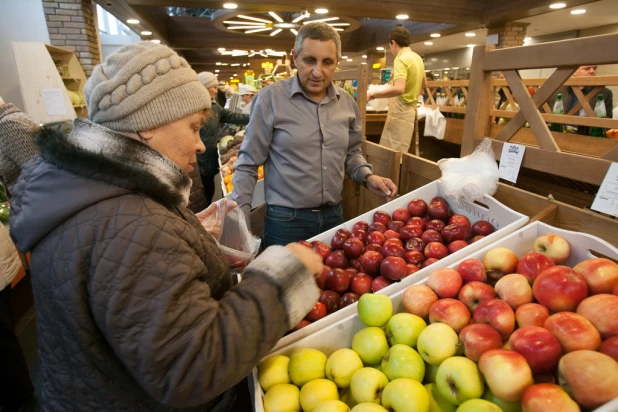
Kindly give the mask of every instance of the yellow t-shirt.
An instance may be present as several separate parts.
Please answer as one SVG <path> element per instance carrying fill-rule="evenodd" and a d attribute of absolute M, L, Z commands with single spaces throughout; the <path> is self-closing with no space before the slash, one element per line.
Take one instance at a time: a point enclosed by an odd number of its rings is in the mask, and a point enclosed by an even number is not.
<path fill-rule="evenodd" d="M 404 48 L 399 52 L 394 61 L 394 72 L 392 77 L 393 81 L 402 78 L 406 80 L 405 92 L 400 96 L 404 102 L 409 105 L 416 104 L 418 97 L 421 93 L 422 83 L 425 75 L 424 72 L 424 64 L 420 56 L 409 48 Z"/>

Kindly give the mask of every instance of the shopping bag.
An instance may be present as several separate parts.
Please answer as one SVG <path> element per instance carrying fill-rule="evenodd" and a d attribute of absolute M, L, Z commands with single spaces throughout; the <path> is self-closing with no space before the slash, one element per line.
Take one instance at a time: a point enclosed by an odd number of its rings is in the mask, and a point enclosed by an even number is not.
<path fill-rule="evenodd" d="M 435 109 L 426 114 L 425 121 L 424 136 L 430 136 L 434 137 L 439 140 L 443 140 L 444 138 L 446 127 L 446 120 L 438 108 Z"/>

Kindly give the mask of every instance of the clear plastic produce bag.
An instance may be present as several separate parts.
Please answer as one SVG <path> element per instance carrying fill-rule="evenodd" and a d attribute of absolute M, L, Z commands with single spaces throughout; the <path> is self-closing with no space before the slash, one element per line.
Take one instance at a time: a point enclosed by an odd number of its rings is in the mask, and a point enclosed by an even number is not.
<path fill-rule="evenodd" d="M 444 138 L 446 127 L 446 119 L 437 106 L 435 109 L 430 111 L 426 114 L 425 121 L 425 126 L 423 134 L 425 136 L 430 136 L 434 137 L 439 140 L 443 140 Z"/>
<path fill-rule="evenodd" d="M 255 258 L 259 250 L 261 239 L 252 235 L 246 224 L 244 214 L 238 205 L 229 199 L 224 198 L 212 204 L 205 210 L 196 215 L 201 221 L 201 216 L 207 215 L 201 223 L 205 230 L 211 234 L 217 242 L 219 247 L 231 269 L 242 269 Z"/>
<path fill-rule="evenodd" d="M 369 100 L 368 104 L 372 107 L 372 109 L 376 111 L 380 111 L 385 110 L 389 102 L 389 98 L 379 98 L 377 99 Z M 368 94 L 373 93 L 389 88 L 389 85 L 376 85 L 372 84 L 368 86 Z"/>
<path fill-rule="evenodd" d="M 483 200 L 484 195 L 492 195 L 496 192 L 499 179 L 499 171 L 492 147 L 492 139 L 485 138 L 481 144 L 477 147 L 473 153 L 462 158 L 441 159 L 438 164 L 442 172 L 441 181 L 445 196 L 454 198 L 459 201 L 464 200 L 471 202 Z"/>

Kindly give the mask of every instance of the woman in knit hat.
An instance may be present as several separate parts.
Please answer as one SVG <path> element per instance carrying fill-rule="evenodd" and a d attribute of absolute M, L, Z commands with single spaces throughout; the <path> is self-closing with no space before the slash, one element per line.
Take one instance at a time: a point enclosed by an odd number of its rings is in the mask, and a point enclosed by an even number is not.
<path fill-rule="evenodd" d="M 217 145 L 219 138 L 219 132 L 222 124 L 226 123 L 233 124 L 246 125 L 249 121 L 249 116 L 245 114 L 237 113 L 228 110 L 222 107 L 217 101 L 218 80 L 214 74 L 210 72 L 202 72 L 198 74 L 201 83 L 208 91 L 212 100 L 211 114 L 208 120 L 204 126 L 200 131 L 200 137 L 206 148 L 206 152 L 198 156 L 198 163 L 207 201 L 211 203 L 215 190 L 215 177 L 219 172 Z"/>
<path fill-rule="evenodd" d="M 180 410 L 243 411 L 249 409 L 246 376 L 275 343 L 312 308 L 319 295 L 314 277 L 322 271 L 321 259 L 309 249 L 298 245 L 270 248 L 245 268 L 243 281 L 233 286 L 228 268 L 213 238 L 203 229 L 197 217 L 186 209 L 191 182 L 187 174 L 197 155 L 205 152 L 199 133 L 209 114 L 211 98 L 188 63 L 169 48 L 148 41 L 122 47 L 95 68 L 84 89 L 90 119 L 76 119 L 70 136 L 44 130 L 38 139 L 42 154 L 26 165 L 14 190 L 10 233 L 20 251 L 31 251 L 31 270 L 37 316 L 43 411 L 175 411 Z"/>

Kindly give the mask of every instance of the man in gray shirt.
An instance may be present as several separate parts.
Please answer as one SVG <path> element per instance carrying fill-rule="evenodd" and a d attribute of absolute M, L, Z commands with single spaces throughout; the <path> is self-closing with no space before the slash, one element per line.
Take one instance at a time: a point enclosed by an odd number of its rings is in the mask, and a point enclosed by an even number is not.
<path fill-rule="evenodd" d="M 372 192 L 389 200 L 396 196 L 398 187 L 389 179 L 377 176 L 361 154 L 362 122 L 357 104 L 349 94 L 334 85 L 331 81 L 341 54 L 341 43 L 338 33 L 325 23 L 305 24 L 299 31 L 292 54 L 298 75 L 263 88 L 253 101 L 251 116 L 235 167 L 233 198 L 244 211 L 247 221 L 257 177 L 257 166 L 264 164 L 265 179 L 266 217 L 264 229 L 264 242 L 266 247 L 275 244 L 285 244 L 310 238 L 344 222 L 340 203 L 344 177 L 346 173 L 358 184 L 363 184 Z"/>

